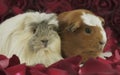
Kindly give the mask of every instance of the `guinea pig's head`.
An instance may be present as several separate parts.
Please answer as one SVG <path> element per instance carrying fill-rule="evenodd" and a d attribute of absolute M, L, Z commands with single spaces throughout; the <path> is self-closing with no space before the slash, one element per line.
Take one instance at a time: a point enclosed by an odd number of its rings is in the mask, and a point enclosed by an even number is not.
<path fill-rule="evenodd" d="M 33 20 L 31 17 L 27 17 L 28 20 L 31 20 L 29 21 L 25 21 L 27 22 L 26 25 L 26 31 L 28 28 L 29 33 L 32 35 L 30 39 L 29 40 L 28 45 L 31 51 L 35 51 L 36 53 L 36 51 L 47 50 L 52 51 L 50 50 L 54 51 L 58 51 L 59 53 L 61 45 L 60 38 L 57 32 L 58 26 L 58 22 L 57 18 L 55 14 L 50 14 L 40 13 L 40 17 L 39 15 L 33 16 Z"/>
<path fill-rule="evenodd" d="M 81 9 L 82 10 L 75 10 L 62 13 L 58 16 L 60 27 L 60 31 L 61 41 L 62 39 L 61 44 L 63 55 L 65 57 L 69 57 L 73 56 L 78 55 L 82 56 L 83 60 L 83 62 L 90 58 L 94 58 L 96 57 L 102 52 L 107 40 L 106 35 L 106 34 L 103 27 L 104 21 L 104 19 L 98 16 L 97 16 L 91 12 L 90 11 Z"/>
<path fill-rule="evenodd" d="M 56 44 L 58 43 L 57 39 L 58 41 L 59 37 L 56 30 L 57 27 L 53 24 L 49 24 L 45 22 L 41 22 L 43 23 L 32 23 L 31 26 L 31 31 L 33 34 L 32 38 L 30 40 L 29 44 L 32 50 L 37 51 L 44 48 L 48 48 L 52 45 L 51 44 L 55 43 L 53 44 L 57 43 Z"/>

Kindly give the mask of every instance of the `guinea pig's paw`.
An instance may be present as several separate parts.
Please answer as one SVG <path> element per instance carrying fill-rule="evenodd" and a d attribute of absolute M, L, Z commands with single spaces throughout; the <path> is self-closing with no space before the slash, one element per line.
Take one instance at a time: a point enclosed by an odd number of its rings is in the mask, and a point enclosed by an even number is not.
<path fill-rule="evenodd" d="M 102 53 L 98 56 L 104 59 L 106 59 L 106 57 L 111 57 L 112 56 L 112 52 L 106 52 Z"/>

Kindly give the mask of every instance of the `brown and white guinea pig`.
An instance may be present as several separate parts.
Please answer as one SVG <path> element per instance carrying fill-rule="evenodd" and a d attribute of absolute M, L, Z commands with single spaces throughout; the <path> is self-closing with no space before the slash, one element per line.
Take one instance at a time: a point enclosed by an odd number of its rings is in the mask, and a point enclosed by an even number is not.
<path fill-rule="evenodd" d="M 28 65 L 32 65 L 40 63 L 46 65 L 44 66 L 48 66 L 61 59 L 62 59 L 61 54 L 61 41 L 59 36 L 56 30 L 59 26 L 58 27 L 58 22 L 56 14 L 52 13 L 49 14 L 36 12 L 25 12 L 27 13 L 20 14 L 7 20 L 0 24 L 0 54 L 3 54 L 9 57 L 10 57 L 14 54 L 16 54 L 20 59 L 21 63 L 26 63 Z"/>
<path fill-rule="evenodd" d="M 88 10 L 82 9 L 78 9 L 80 10 L 76 10 L 65 12 L 64 12 L 58 15 L 58 18 L 60 26 L 61 45 L 62 50 L 64 58 L 65 57 L 69 57 L 73 56 L 78 55 L 82 56 L 83 60 L 83 62 L 84 62 L 90 58 L 95 58 L 101 54 L 99 53 L 103 53 L 102 52 L 107 40 L 106 35 L 106 34 L 103 27 L 104 23 L 104 19 L 96 15 L 90 11 Z"/>

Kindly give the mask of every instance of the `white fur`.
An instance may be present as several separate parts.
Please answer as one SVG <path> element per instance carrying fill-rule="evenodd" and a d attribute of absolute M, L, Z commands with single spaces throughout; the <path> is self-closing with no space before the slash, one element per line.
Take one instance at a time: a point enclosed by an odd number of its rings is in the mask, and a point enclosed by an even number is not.
<path fill-rule="evenodd" d="M 35 12 L 29 12 L 27 13 L 21 14 L 16 16 L 9 19 L 8 19 L 2 23 L 1 22 L 0 29 L 0 54 L 3 54 L 9 57 L 10 57 L 14 54 L 16 54 L 20 59 L 21 63 L 25 63 L 29 65 L 33 65 L 39 63 L 45 64 L 45 66 L 47 66 L 61 59 L 62 59 L 60 52 L 61 48 L 61 43 L 60 38 L 55 39 L 53 43 L 52 42 L 50 46 L 49 44 L 49 46 L 46 50 L 42 50 L 38 52 L 34 52 L 36 53 L 29 51 L 28 42 L 28 40 L 32 37 L 33 33 L 32 35 L 29 30 L 29 26 L 27 26 L 31 23 L 36 22 L 34 23 L 39 23 L 43 21 L 44 20 L 50 21 L 49 22 L 49 24 L 54 24 L 58 26 L 58 23 L 57 18 L 55 14 L 50 14 Z"/>
<path fill-rule="evenodd" d="M 90 14 L 86 13 L 82 13 L 84 14 L 80 17 L 82 18 L 84 23 L 90 26 L 97 26 L 101 27 L 102 25 L 101 26 L 101 21 L 97 16 Z"/>
<path fill-rule="evenodd" d="M 106 57 L 111 57 L 112 56 L 112 52 L 106 52 L 102 53 L 98 56 L 104 59 L 106 59 Z"/>
<path fill-rule="evenodd" d="M 103 27 L 102 26 L 102 22 L 99 17 L 96 16 L 92 14 L 87 13 L 83 13 L 83 14 L 84 15 L 80 16 L 85 24 L 89 26 L 96 26 L 100 27 L 101 31 L 100 31 L 102 35 L 103 39 L 102 42 L 106 43 L 107 39 L 106 34 Z"/>

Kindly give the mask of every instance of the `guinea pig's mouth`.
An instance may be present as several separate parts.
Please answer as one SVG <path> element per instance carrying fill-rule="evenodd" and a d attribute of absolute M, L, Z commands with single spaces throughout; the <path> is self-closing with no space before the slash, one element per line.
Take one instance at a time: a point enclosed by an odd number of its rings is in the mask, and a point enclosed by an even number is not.
<path fill-rule="evenodd" d="M 98 52 L 96 51 L 87 51 L 89 52 L 84 52 L 82 53 L 92 54 L 96 54 Z"/>
<path fill-rule="evenodd" d="M 50 48 L 47 46 L 42 45 L 40 46 L 34 46 L 32 47 L 32 51 L 36 51 L 34 52 L 38 51 L 47 50 Z"/>
<path fill-rule="evenodd" d="M 102 51 L 102 47 L 96 48 L 91 48 L 93 47 L 90 48 L 86 48 L 80 51 L 83 53 L 92 53 L 101 52 Z"/>
<path fill-rule="evenodd" d="M 99 53 L 97 52 L 93 52 L 89 51 L 91 52 L 81 52 L 83 53 L 79 55 L 83 56 L 87 56 L 91 57 L 94 56 L 95 57 L 99 55 Z"/>

